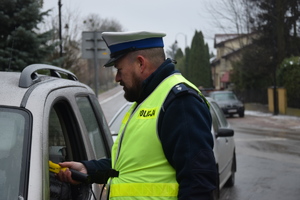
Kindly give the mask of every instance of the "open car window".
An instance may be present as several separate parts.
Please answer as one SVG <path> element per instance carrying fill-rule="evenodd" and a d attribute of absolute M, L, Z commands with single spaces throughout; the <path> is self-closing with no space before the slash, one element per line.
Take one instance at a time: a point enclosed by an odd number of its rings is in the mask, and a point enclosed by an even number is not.
<path fill-rule="evenodd" d="M 49 160 L 55 163 L 58 163 L 66 161 L 79 161 L 86 160 L 87 157 L 82 137 L 79 126 L 72 108 L 70 104 L 66 101 L 62 100 L 54 104 L 50 111 L 49 120 Z M 56 178 L 54 173 L 50 171 L 50 199 L 70 199 L 74 200 L 85 199 L 89 199 L 90 194 L 89 186 L 84 184 L 76 185 L 72 185 L 68 183 L 61 182 Z"/>

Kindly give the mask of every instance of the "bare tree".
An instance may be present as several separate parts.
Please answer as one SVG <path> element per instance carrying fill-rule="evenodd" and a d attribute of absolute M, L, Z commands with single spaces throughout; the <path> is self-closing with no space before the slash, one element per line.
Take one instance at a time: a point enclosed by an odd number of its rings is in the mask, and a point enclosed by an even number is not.
<path fill-rule="evenodd" d="M 63 67 L 72 71 L 76 74 L 79 80 L 92 87 L 93 83 L 94 69 L 91 64 L 91 61 L 81 58 L 81 44 L 82 42 L 81 35 L 83 31 L 123 31 L 122 25 L 118 21 L 111 19 L 102 19 L 99 15 L 95 14 L 91 14 L 86 17 L 82 18 L 79 10 L 72 10 L 67 7 L 62 7 L 62 16 L 61 20 L 62 26 L 62 35 L 63 57 L 59 59 L 59 47 L 58 45 L 50 60 L 59 60 L 56 65 Z M 48 22 L 43 25 L 42 29 L 47 30 L 53 30 L 52 40 L 48 42 L 59 44 L 59 20 L 57 12 L 53 9 L 53 13 L 47 20 Z M 113 76 L 112 69 L 105 70 L 100 67 L 99 73 L 100 79 L 100 84 L 109 87 L 108 85 L 114 81 Z"/>
<path fill-rule="evenodd" d="M 213 18 L 213 22 L 218 29 L 224 34 L 236 34 L 236 37 L 241 36 L 244 34 L 248 34 L 252 33 L 256 26 L 255 22 L 256 22 L 255 18 L 259 10 L 256 5 L 253 1 L 245 0 L 220 0 L 212 2 L 206 3 L 206 8 L 212 17 Z M 247 45 L 252 38 L 250 37 L 240 37 L 240 47 Z M 233 51 L 235 50 L 234 46 L 233 48 L 227 47 Z M 247 41 L 245 42 L 245 38 Z"/>
<path fill-rule="evenodd" d="M 96 31 L 101 32 L 108 31 L 112 32 L 119 31 L 123 31 L 122 25 L 116 20 L 112 19 L 102 18 L 99 15 L 95 14 L 91 14 L 84 18 L 82 26 L 82 30 L 87 31 Z M 108 68 L 99 67 L 99 77 L 100 89 L 104 90 L 108 89 L 112 86 L 114 85 L 114 76 L 113 69 L 112 67 Z M 93 76 L 95 70 L 93 64 L 92 60 L 88 60 L 89 69 L 89 73 L 91 76 L 89 80 L 93 80 L 92 76 Z M 98 62 L 103 65 L 104 63 Z"/>
<path fill-rule="evenodd" d="M 215 3 L 211 2 L 210 3 L 206 2 L 206 8 L 214 20 L 213 21 L 218 28 L 224 33 L 235 33 L 239 34 L 246 33 L 251 33 L 254 25 L 253 17 L 256 16 L 257 9 L 251 1 L 247 0 L 219 0 Z"/>
<path fill-rule="evenodd" d="M 49 59 L 52 60 L 56 60 L 60 61 L 55 64 L 67 69 L 71 70 L 75 72 L 73 68 L 75 68 L 76 63 L 80 60 L 80 54 L 81 32 L 79 24 L 76 22 L 80 21 L 80 12 L 78 11 L 71 10 L 67 7 L 63 7 L 62 15 L 61 19 L 62 29 L 61 31 L 62 35 L 62 41 L 60 41 L 59 36 L 59 17 L 56 10 L 52 10 L 51 14 L 48 18 L 46 23 L 44 23 L 42 29 L 47 30 L 52 30 L 53 34 L 50 43 L 56 43 L 57 45 L 55 51 Z M 63 57 L 60 58 L 59 52 L 60 50 L 58 43 L 62 42 L 63 52 Z"/>
<path fill-rule="evenodd" d="M 117 20 L 113 19 L 102 18 L 97 14 L 91 14 L 84 18 L 83 25 L 83 29 L 87 31 L 109 31 L 113 32 L 116 31 L 121 31 L 123 30 L 122 26 Z"/>

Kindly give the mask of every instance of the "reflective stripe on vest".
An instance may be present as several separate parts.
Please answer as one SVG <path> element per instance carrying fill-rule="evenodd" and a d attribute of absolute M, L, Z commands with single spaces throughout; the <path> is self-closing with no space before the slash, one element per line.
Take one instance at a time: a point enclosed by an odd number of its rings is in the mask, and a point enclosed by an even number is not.
<path fill-rule="evenodd" d="M 145 197 L 149 196 L 164 197 L 177 197 L 178 193 L 178 184 L 176 183 L 124 183 L 122 184 L 115 184 L 111 185 L 111 188 L 110 197 L 122 197 L 126 196 L 131 197 L 140 197 L 144 196 Z"/>

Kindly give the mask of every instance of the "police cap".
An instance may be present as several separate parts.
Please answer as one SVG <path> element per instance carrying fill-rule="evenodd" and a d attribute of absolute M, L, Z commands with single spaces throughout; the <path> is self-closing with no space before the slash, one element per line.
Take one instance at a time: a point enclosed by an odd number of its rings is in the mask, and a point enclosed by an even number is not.
<path fill-rule="evenodd" d="M 104 66 L 106 67 L 113 66 L 117 60 L 124 56 L 128 53 L 134 51 L 151 48 L 164 47 L 163 41 L 162 37 L 166 36 L 166 34 L 161 32 L 155 32 L 140 31 L 136 32 L 104 32 L 102 33 L 102 37 L 106 44 L 110 50 L 111 54 L 110 55 L 110 59 Z"/>

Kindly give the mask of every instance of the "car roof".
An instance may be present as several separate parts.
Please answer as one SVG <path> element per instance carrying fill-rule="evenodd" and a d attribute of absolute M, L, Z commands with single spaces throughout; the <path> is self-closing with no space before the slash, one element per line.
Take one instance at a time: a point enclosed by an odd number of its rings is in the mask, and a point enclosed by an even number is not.
<path fill-rule="evenodd" d="M 39 88 L 43 88 L 39 92 L 40 97 L 47 94 L 56 88 L 69 87 L 85 87 L 89 92 L 94 93 L 89 87 L 84 84 L 80 83 L 77 79 L 75 75 L 71 80 L 59 77 L 59 69 L 61 73 L 62 72 L 67 73 L 68 71 L 62 69 L 51 65 L 36 64 L 34 65 L 28 66 L 27 71 L 26 68 L 21 72 L 0 72 L 0 92 L 1 96 L 0 101 L 0 105 L 9 106 L 13 106 L 22 107 L 21 105 L 25 98 L 28 98 L 33 91 Z M 37 70 L 42 70 L 52 70 L 51 75 L 42 75 L 37 73 Z M 25 83 L 23 82 L 26 78 Z"/>
<path fill-rule="evenodd" d="M 233 93 L 233 91 L 225 90 L 227 91 L 213 91 L 209 93 Z"/>
<path fill-rule="evenodd" d="M 215 100 L 213 98 L 209 97 L 204 97 L 208 100 L 209 104 L 211 102 L 215 102 Z"/>
<path fill-rule="evenodd" d="M 3 105 L 9 105 L 14 106 L 18 104 L 20 105 L 20 100 L 24 95 L 27 89 L 20 88 L 18 87 L 18 83 L 20 75 L 20 73 L 10 72 L 0 72 L 0 95 L 1 93 L 0 104 Z"/>

